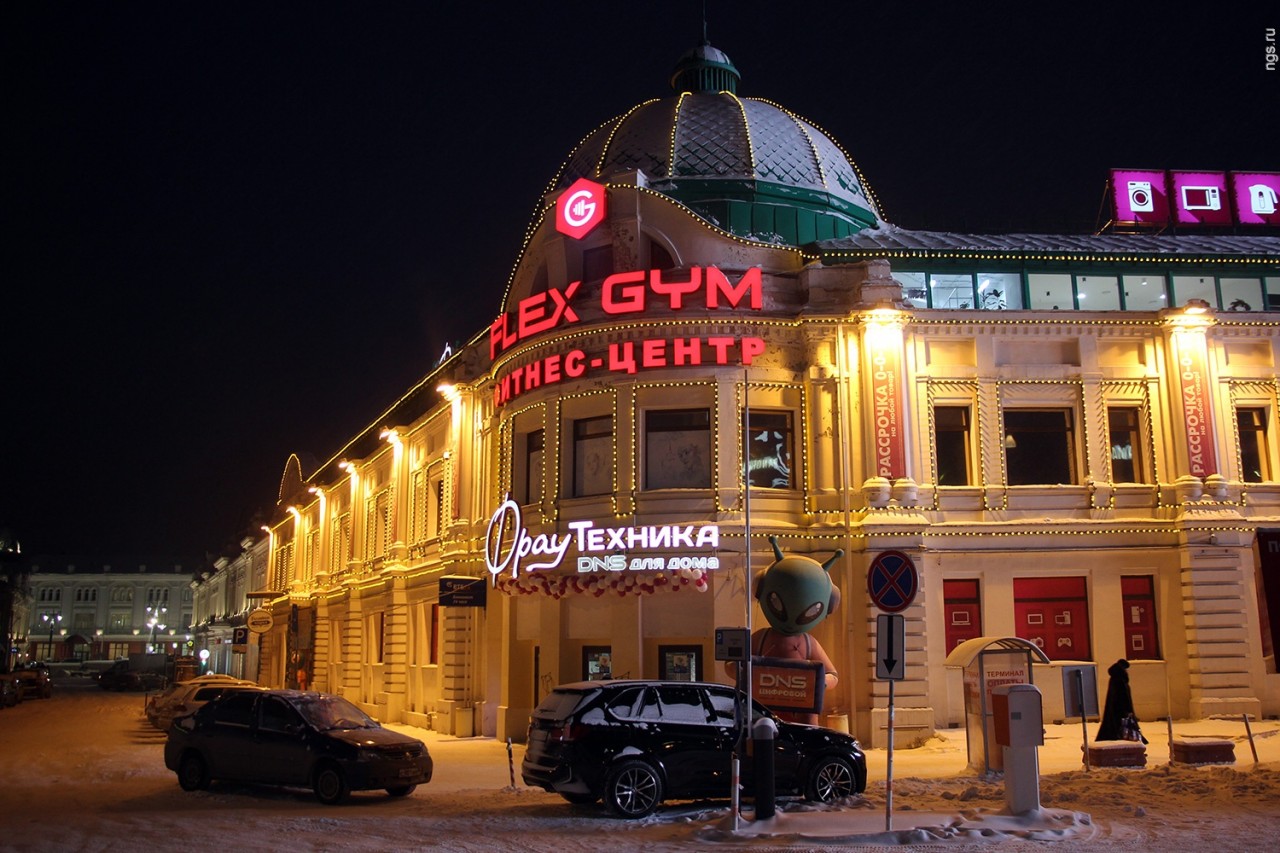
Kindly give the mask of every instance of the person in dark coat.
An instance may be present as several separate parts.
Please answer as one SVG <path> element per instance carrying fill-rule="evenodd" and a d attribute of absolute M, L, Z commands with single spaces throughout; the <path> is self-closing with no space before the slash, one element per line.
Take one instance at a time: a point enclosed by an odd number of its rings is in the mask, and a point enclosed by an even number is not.
<path fill-rule="evenodd" d="M 1144 745 L 1147 741 L 1141 734 L 1136 718 L 1129 681 L 1128 670 L 1131 664 L 1125 659 L 1119 659 L 1108 669 L 1109 681 L 1102 715 L 1095 741 L 1118 740 L 1140 740 Z"/>

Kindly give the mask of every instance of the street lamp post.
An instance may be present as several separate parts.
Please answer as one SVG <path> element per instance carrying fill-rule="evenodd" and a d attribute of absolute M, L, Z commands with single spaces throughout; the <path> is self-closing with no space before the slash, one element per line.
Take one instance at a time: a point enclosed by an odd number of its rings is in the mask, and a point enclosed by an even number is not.
<path fill-rule="evenodd" d="M 48 624 L 49 631 L 48 650 L 48 656 L 51 663 L 54 656 L 53 643 L 53 638 L 56 625 L 60 623 L 63 618 L 61 613 L 46 613 L 41 616 L 42 621 Z"/>
<path fill-rule="evenodd" d="M 147 611 L 149 615 L 147 622 L 150 631 L 148 647 L 148 653 L 155 653 L 155 636 L 157 628 L 163 630 L 167 626 L 160 621 L 167 610 L 164 606 L 148 606 Z"/>

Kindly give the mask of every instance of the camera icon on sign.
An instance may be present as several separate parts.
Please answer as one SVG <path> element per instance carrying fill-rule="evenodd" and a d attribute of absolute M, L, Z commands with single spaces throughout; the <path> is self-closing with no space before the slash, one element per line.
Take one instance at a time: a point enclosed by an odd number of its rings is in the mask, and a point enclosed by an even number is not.
<path fill-rule="evenodd" d="M 1151 181 L 1129 181 L 1127 185 L 1130 210 L 1134 212 L 1154 212 L 1154 197 Z"/>

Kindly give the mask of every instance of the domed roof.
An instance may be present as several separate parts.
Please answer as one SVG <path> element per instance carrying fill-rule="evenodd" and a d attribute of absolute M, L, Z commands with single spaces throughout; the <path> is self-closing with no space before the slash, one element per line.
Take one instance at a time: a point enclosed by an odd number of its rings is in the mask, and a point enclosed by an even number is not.
<path fill-rule="evenodd" d="M 789 213 L 773 216 L 775 228 L 770 236 L 791 243 L 842 236 L 882 223 L 878 206 L 858 171 L 836 142 L 812 123 L 769 101 L 737 96 L 738 71 L 724 53 L 705 42 L 681 57 L 669 81 L 676 95 L 644 102 L 600 126 L 583 140 L 564 163 L 551 188 L 557 192 L 583 176 L 602 181 L 616 174 L 637 170 L 643 172 L 651 189 L 677 200 L 719 225 L 739 234 L 761 231 L 761 206 L 785 208 Z M 798 213 L 802 224 L 793 225 Z"/>

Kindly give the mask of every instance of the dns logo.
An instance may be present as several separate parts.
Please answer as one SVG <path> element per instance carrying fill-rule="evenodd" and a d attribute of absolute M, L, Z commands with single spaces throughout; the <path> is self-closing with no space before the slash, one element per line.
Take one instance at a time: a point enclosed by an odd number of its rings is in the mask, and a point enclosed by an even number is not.
<path fill-rule="evenodd" d="M 802 675 L 791 676 L 762 672 L 759 677 L 759 683 L 762 688 L 776 688 L 798 690 L 804 690 L 808 685 L 807 679 Z"/>
<path fill-rule="evenodd" d="M 605 186 L 583 178 L 574 182 L 557 200 L 556 225 L 558 231 L 574 239 L 582 239 L 604 220 L 606 205 Z"/>

